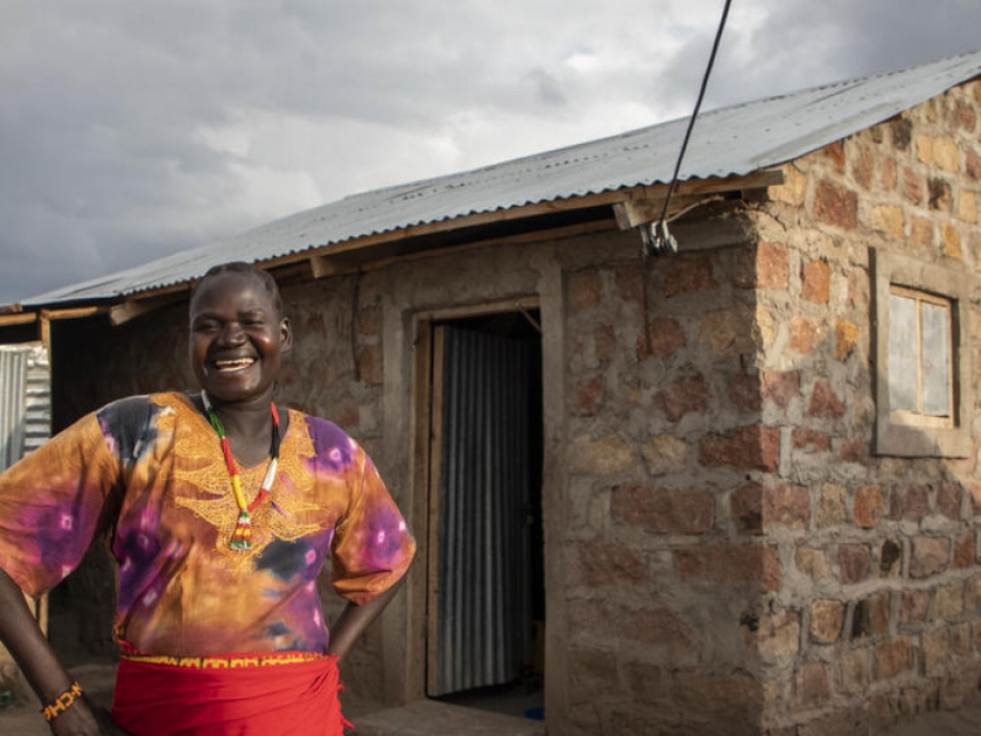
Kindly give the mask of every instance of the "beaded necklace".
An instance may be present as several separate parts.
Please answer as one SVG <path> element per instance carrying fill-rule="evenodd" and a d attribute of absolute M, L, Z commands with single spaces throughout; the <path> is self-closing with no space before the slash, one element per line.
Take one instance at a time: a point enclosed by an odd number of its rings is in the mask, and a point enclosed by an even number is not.
<path fill-rule="evenodd" d="M 262 483 L 260 492 L 251 503 L 247 503 L 243 492 L 240 478 L 223 425 L 217 415 L 206 393 L 202 391 L 201 396 L 209 421 L 219 437 L 230 479 L 233 492 L 239 511 L 235 529 L 229 543 L 231 550 L 246 551 L 251 550 L 251 514 L 267 496 L 275 479 L 277 469 L 280 444 L 280 427 L 279 416 L 275 404 L 271 401 L 272 430 L 271 459 Z"/>

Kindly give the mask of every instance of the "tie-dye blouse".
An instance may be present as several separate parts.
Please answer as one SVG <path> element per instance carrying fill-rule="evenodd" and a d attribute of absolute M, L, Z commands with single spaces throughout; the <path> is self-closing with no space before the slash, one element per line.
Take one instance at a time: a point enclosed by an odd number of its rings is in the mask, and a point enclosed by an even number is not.
<path fill-rule="evenodd" d="M 186 656 L 286 650 L 325 652 L 329 639 L 315 579 L 330 554 L 333 586 L 341 597 L 360 605 L 392 586 L 404 573 L 415 551 L 414 540 L 369 457 L 347 434 L 329 422 L 291 410 L 281 448 L 277 474 L 269 496 L 252 512 L 252 551 L 235 551 L 228 546 L 239 513 L 217 435 L 189 397 L 176 392 L 124 399 L 88 415 L 0 475 L 0 567 L 31 596 L 46 592 L 74 570 L 100 532 L 108 532 L 111 551 L 119 565 L 114 633 L 119 640 L 142 652 Z M 268 462 L 240 468 L 246 499 L 251 502 L 258 492 Z"/>

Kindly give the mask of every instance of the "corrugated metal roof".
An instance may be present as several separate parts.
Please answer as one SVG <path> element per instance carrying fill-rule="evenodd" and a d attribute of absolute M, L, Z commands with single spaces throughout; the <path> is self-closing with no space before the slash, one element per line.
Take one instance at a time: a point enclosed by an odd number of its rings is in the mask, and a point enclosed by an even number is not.
<path fill-rule="evenodd" d="M 110 299 L 186 282 L 203 274 L 210 266 L 230 260 L 262 261 L 407 227 L 545 202 L 669 181 L 687 122 L 687 117 L 615 136 L 465 172 L 358 194 L 278 220 L 248 232 L 198 248 L 187 250 L 125 271 L 53 291 L 23 301 L 25 307 L 48 306 L 60 303 Z M 981 73 L 980 50 L 899 71 L 829 85 L 707 112 L 699 115 L 680 175 L 681 180 L 746 174 L 796 158 L 891 117 Z"/>

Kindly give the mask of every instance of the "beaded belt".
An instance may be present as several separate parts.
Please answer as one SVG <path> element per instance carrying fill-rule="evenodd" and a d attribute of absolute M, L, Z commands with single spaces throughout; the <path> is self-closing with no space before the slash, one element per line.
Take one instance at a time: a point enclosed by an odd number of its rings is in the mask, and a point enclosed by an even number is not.
<path fill-rule="evenodd" d="M 166 655 L 155 655 L 124 651 L 120 655 L 122 659 L 140 663 L 165 665 L 175 667 L 198 669 L 218 669 L 268 666 L 286 664 L 293 664 L 323 659 L 326 655 L 317 653 L 296 651 L 276 652 L 253 654 L 193 657 Z"/>

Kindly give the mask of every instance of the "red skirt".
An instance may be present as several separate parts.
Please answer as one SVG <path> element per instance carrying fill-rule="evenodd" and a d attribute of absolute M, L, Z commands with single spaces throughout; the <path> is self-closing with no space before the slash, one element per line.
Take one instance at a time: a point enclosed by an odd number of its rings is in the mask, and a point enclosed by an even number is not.
<path fill-rule="evenodd" d="M 345 725 L 351 726 L 342 716 L 338 696 L 341 687 L 335 655 L 322 656 L 299 653 L 271 654 L 199 658 L 176 658 L 122 655 L 118 671 L 112 711 L 113 719 L 121 728 L 136 736 L 343 736 Z"/>

